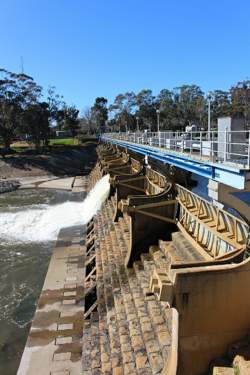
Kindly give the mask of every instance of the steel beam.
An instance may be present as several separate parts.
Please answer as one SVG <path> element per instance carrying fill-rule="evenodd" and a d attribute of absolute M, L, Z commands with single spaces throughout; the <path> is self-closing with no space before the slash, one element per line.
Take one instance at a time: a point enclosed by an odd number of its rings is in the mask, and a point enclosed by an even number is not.
<path fill-rule="evenodd" d="M 150 157 L 156 160 L 160 161 L 165 164 L 170 164 L 190 172 L 195 173 L 202 176 L 213 180 L 233 187 L 239 189 L 244 189 L 246 180 L 246 171 L 235 167 L 232 167 L 221 164 L 202 161 L 199 161 L 187 156 L 182 156 L 159 149 L 155 147 L 144 145 L 136 144 L 126 141 L 117 140 L 113 139 L 112 140 L 102 135 L 101 140 L 105 142 L 112 143 L 130 150 L 142 155 Z"/>

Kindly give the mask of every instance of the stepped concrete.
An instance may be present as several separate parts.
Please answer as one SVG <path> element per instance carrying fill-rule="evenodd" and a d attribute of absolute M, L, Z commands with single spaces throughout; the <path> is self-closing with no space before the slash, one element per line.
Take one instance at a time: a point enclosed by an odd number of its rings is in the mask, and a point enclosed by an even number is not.
<path fill-rule="evenodd" d="M 96 238 L 95 245 L 97 276 L 97 299 L 98 309 L 93 318 L 87 319 L 84 323 L 83 375 L 98 374 L 125 374 L 154 375 L 162 373 L 165 363 L 168 359 L 171 350 L 172 314 L 172 309 L 167 309 L 165 303 L 157 301 L 155 297 L 149 290 L 149 284 L 151 268 L 147 267 L 147 261 L 142 258 L 141 264 L 135 263 L 133 269 L 125 269 L 124 262 L 127 251 L 127 246 L 129 231 L 127 218 L 122 218 L 115 224 L 112 220 L 116 204 L 115 199 L 111 198 L 104 206 L 95 219 L 95 230 Z M 152 267 L 155 265 L 152 259 Z"/>
<path fill-rule="evenodd" d="M 87 224 L 86 228 L 77 227 L 61 230 L 54 250 L 44 285 L 21 362 L 18 375 L 129 375 L 170 375 L 176 373 L 168 371 L 168 363 L 177 359 L 177 344 L 173 345 L 173 333 L 176 327 L 175 309 L 171 309 L 167 303 L 159 301 L 149 288 L 151 272 L 163 258 L 168 262 L 164 252 L 160 249 L 158 256 L 153 249 L 149 255 L 146 248 L 139 261 L 134 263 L 133 268 L 128 269 L 124 265 L 129 243 L 129 229 L 130 219 L 126 214 L 114 224 L 113 219 L 117 201 L 113 197 L 106 201 L 94 220 Z M 89 187 L 90 189 L 101 176 L 101 169 L 96 169 L 90 176 Z M 172 323 L 175 316 L 175 324 Z"/>

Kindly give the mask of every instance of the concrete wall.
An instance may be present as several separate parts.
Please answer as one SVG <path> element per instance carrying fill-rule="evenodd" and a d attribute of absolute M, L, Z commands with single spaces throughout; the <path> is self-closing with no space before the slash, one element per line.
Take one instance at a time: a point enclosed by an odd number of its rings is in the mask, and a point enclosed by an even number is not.
<path fill-rule="evenodd" d="M 250 330 L 250 301 L 249 296 L 250 274 L 250 258 L 248 260 L 238 265 L 212 266 L 179 270 L 173 270 L 175 279 L 174 288 L 175 299 L 174 306 L 178 310 L 179 316 L 179 353 L 178 374 L 185 375 L 200 375 L 207 372 L 210 362 L 217 357 L 221 356 L 226 353 L 228 346 L 243 337 Z"/>

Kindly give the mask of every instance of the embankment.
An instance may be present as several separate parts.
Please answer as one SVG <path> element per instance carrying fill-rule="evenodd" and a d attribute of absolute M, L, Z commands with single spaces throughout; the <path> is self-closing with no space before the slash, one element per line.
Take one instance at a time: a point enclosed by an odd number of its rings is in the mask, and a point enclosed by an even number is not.
<path fill-rule="evenodd" d="M 44 175 L 53 176 L 66 176 L 87 175 L 95 164 L 96 158 L 95 150 L 96 146 L 96 142 L 87 142 L 81 146 L 56 146 L 45 152 L 38 153 L 32 150 L 20 152 L 8 155 L 3 158 L 0 158 L 0 179 L 12 180 L 11 184 L 15 178 L 17 180 L 20 178 L 25 177 L 46 176 Z"/>

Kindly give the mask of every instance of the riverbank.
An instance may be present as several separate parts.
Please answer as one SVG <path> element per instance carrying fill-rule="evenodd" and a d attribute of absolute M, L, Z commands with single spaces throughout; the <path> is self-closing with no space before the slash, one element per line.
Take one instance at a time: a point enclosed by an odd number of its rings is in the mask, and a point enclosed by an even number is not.
<path fill-rule="evenodd" d="M 24 178 L 31 177 L 39 177 L 43 178 L 50 177 L 75 176 L 80 175 L 87 175 L 94 166 L 96 159 L 96 155 L 95 150 L 96 146 L 96 142 L 87 142 L 82 145 L 76 146 L 55 146 L 43 152 L 37 152 L 33 150 L 29 150 L 7 155 L 3 158 L 0 158 L 0 181 L 11 181 L 16 180 L 18 181 Z"/>

